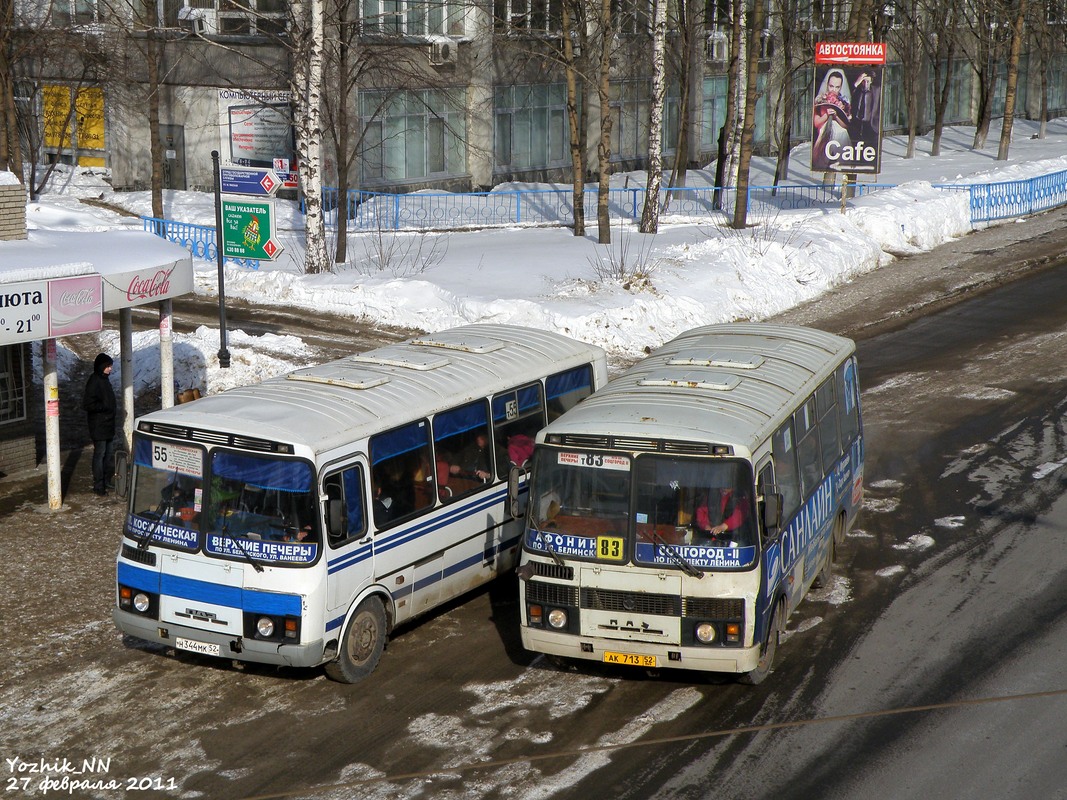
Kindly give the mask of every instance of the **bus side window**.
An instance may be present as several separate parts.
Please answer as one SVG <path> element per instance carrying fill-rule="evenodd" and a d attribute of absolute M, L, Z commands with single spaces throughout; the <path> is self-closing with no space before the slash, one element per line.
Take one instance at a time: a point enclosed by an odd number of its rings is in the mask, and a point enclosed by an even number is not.
<path fill-rule="evenodd" d="M 545 381 L 547 404 L 547 418 L 550 423 L 577 404 L 592 393 L 592 366 L 587 364 L 576 368 L 547 377 Z"/>
<path fill-rule="evenodd" d="M 484 473 L 493 474 L 492 457 L 492 448 L 489 443 L 489 426 L 487 405 L 484 399 L 436 414 L 433 420 L 433 431 L 437 490 L 441 502 L 448 503 L 488 485 L 483 479 Z"/>
<path fill-rule="evenodd" d="M 841 454 L 841 447 L 837 411 L 837 403 L 836 384 L 832 375 L 816 390 L 816 401 L 819 417 L 819 433 L 822 446 L 822 461 L 826 469 L 831 469 Z"/>
<path fill-rule="evenodd" d="M 795 431 L 797 438 L 797 456 L 800 468 L 803 496 L 808 496 L 821 483 L 824 474 L 817 422 L 815 398 L 811 396 L 794 414 Z"/>
<path fill-rule="evenodd" d="M 497 455 L 497 473 L 500 478 L 506 477 L 514 460 L 521 459 L 520 452 L 528 459 L 536 434 L 545 424 L 545 412 L 542 385 L 537 382 L 520 388 L 495 395 L 492 401 L 492 412 L 495 448 Z"/>
<path fill-rule="evenodd" d="M 775 481 L 778 490 L 783 496 L 782 521 L 788 520 L 796 511 L 800 504 L 801 491 L 794 442 L 792 421 L 787 420 L 773 436 L 772 444 Z"/>
<path fill-rule="evenodd" d="M 436 481 L 432 467 L 433 461 L 429 438 L 429 425 L 426 420 L 421 420 L 370 438 L 370 446 L 374 519 L 377 528 L 382 528 L 434 506 L 436 493 Z"/>
<path fill-rule="evenodd" d="M 846 445 L 852 442 L 859 431 L 859 420 L 858 385 L 854 360 L 850 358 L 841 365 L 836 374 L 839 400 L 838 407 L 842 442 Z"/>
<path fill-rule="evenodd" d="M 324 479 L 324 488 L 327 496 L 326 511 L 327 530 L 330 544 L 336 547 L 350 541 L 362 538 L 366 531 L 366 521 L 362 472 L 358 466 L 347 468 L 343 472 L 330 474 Z"/>
<path fill-rule="evenodd" d="M 778 492 L 778 488 L 775 484 L 773 464 L 769 461 L 759 468 L 757 479 L 757 496 L 763 500 L 759 505 L 760 515 L 760 524 L 759 529 L 761 534 L 768 537 L 765 543 L 772 537 L 777 535 L 778 530 L 766 530 L 762 524 L 764 516 L 763 511 L 764 505 L 769 501 L 769 495 Z"/>

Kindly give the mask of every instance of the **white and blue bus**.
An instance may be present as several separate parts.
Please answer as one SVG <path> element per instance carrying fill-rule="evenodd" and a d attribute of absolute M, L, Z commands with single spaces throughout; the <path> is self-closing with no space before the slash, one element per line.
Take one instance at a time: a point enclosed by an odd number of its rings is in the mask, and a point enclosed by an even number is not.
<path fill-rule="evenodd" d="M 835 553 L 863 504 L 863 444 L 854 343 L 848 339 L 803 327 L 741 323 L 701 327 L 675 338 L 541 431 L 532 462 L 523 550 L 520 557 L 521 635 L 525 648 L 554 656 L 652 668 L 674 668 L 735 673 L 756 684 L 769 674 L 781 630 L 816 578 L 830 580 Z"/>
<path fill-rule="evenodd" d="M 304 667 L 322 665 L 334 679 L 354 683 L 375 669 L 391 629 L 515 567 L 523 526 L 509 512 L 507 479 L 512 465 L 530 457 L 535 433 L 607 381 L 604 351 L 557 334 L 514 326 L 471 325 L 421 337 L 145 415 L 136 421 L 131 464 L 122 465 L 130 500 L 117 561 L 115 624 L 127 635 L 182 650 L 235 660 Z"/>

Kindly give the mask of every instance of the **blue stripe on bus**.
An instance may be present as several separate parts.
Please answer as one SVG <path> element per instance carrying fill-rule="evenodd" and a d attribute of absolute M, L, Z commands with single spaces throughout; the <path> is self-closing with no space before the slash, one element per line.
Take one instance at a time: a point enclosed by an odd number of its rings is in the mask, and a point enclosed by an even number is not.
<path fill-rule="evenodd" d="M 379 554 L 411 542 L 423 536 L 431 534 L 466 517 L 471 516 L 496 504 L 506 497 L 507 490 L 505 486 L 501 491 L 496 491 L 484 497 L 478 498 L 466 505 L 461 505 L 438 517 L 395 532 L 389 536 L 382 537 L 375 547 Z M 372 550 L 369 544 L 328 563 L 328 571 L 330 575 L 368 559 L 372 557 Z M 473 535 L 481 535 L 484 530 Z"/>
<path fill-rule="evenodd" d="M 117 580 L 124 585 L 158 594 L 234 608 L 255 613 L 294 616 L 301 616 L 301 596 L 253 590 L 213 583 L 206 581 L 158 573 L 123 563 L 118 563 Z"/>

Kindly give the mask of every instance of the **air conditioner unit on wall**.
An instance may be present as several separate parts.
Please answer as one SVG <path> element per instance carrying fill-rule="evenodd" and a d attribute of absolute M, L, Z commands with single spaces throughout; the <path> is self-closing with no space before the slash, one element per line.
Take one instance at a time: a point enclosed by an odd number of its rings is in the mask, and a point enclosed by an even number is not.
<path fill-rule="evenodd" d="M 430 36 L 429 53 L 429 61 L 431 65 L 436 66 L 455 65 L 458 55 L 458 47 L 456 41 L 446 36 Z"/>
<path fill-rule="evenodd" d="M 219 32 L 217 11 L 213 9 L 183 7 L 178 10 L 178 18 L 180 26 L 185 30 L 198 35 L 215 35 Z"/>

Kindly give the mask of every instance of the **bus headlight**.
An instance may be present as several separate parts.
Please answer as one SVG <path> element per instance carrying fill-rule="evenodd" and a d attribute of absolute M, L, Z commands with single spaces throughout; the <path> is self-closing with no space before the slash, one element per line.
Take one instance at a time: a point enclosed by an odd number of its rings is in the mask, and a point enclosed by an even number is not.
<path fill-rule="evenodd" d="M 144 592 L 138 592 L 133 596 L 132 603 L 134 609 L 141 614 L 147 612 L 151 604 L 150 598 Z"/>
<path fill-rule="evenodd" d="M 273 636 L 275 627 L 274 621 L 268 617 L 260 617 L 256 623 L 257 632 L 264 638 L 269 638 Z"/>
<path fill-rule="evenodd" d="M 710 644 L 716 639 L 716 632 L 715 628 L 712 624 L 705 622 L 697 624 L 695 631 L 696 638 L 701 642 L 705 644 Z"/>
<path fill-rule="evenodd" d="M 565 611 L 557 608 L 550 611 L 548 615 L 548 621 L 550 626 L 556 629 L 562 629 L 566 627 L 567 623 L 567 615 Z"/>

